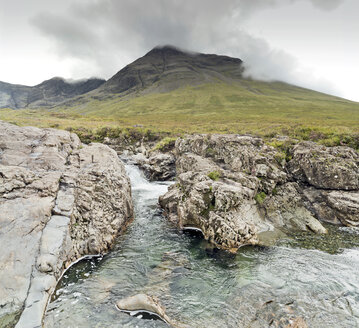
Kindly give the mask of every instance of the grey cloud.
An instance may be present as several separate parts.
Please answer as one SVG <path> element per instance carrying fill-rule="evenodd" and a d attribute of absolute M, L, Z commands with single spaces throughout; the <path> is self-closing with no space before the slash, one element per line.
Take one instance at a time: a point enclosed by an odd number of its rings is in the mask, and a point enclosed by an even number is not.
<path fill-rule="evenodd" d="M 38 15 L 32 20 L 33 24 L 45 35 L 53 39 L 61 56 L 84 60 L 83 68 L 84 72 L 89 70 L 91 75 L 101 75 L 107 77 L 113 74 L 125 64 L 137 58 L 155 46 L 161 44 L 171 44 L 185 49 L 202 52 L 212 52 L 231 55 L 242 58 L 246 62 L 247 74 L 255 78 L 284 80 L 293 83 L 306 83 L 296 72 L 297 65 L 296 60 L 283 51 L 272 49 L 267 41 L 253 36 L 241 28 L 244 21 L 256 12 L 277 6 L 282 6 L 299 1 L 310 1 L 317 7 L 325 10 L 329 10 L 334 8 L 344 1 L 336 0 L 198 0 L 145 0 L 95 0 L 87 2 L 78 2 L 71 6 L 64 17 L 46 14 Z"/>
<path fill-rule="evenodd" d="M 317 7 L 321 9 L 327 10 L 331 10 L 335 9 L 339 6 L 345 1 L 343 0 L 311 0 L 312 3 Z"/>
<path fill-rule="evenodd" d="M 53 14 L 41 14 L 32 19 L 32 23 L 44 33 L 47 36 L 53 39 L 56 43 L 56 45 L 62 54 L 70 54 L 74 56 L 82 58 L 91 57 L 93 52 L 99 44 L 100 40 L 96 35 L 94 30 L 88 28 L 87 24 L 81 24 L 76 20 L 71 18 L 58 16 Z"/>

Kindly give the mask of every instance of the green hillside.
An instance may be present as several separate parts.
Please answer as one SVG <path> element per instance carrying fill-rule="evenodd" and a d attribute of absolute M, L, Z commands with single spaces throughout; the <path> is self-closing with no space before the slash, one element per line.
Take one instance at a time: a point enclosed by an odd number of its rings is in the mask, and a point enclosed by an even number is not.
<path fill-rule="evenodd" d="M 243 80 L 231 84 L 223 83 L 206 84 L 199 86 L 184 87 L 167 93 L 156 93 L 132 98 L 110 96 L 106 99 L 98 100 L 91 98 L 84 98 L 65 107 L 57 107 L 46 110 L 0 110 L 0 119 L 13 122 L 20 125 L 32 125 L 44 127 L 55 127 L 76 130 L 80 135 L 84 131 L 96 134 L 99 129 L 106 127 L 117 129 L 133 128 L 135 126 L 140 130 L 162 131 L 171 134 L 194 133 L 249 133 L 267 137 L 277 134 L 293 136 L 302 139 L 322 140 L 328 144 L 358 143 L 359 127 L 359 103 L 354 102 L 279 82 L 262 82 L 247 80 Z"/>
<path fill-rule="evenodd" d="M 3 110 L 0 115 L 2 119 L 13 119 L 23 123 L 27 120 L 36 120 L 38 116 L 55 121 L 63 119 L 82 118 L 86 121 L 94 119 L 98 121 L 114 121 L 122 126 L 143 125 L 149 128 L 182 130 L 191 132 L 218 131 L 249 132 L 262 131 L 278 127 L 283 128 L 300 125 L 322 128 L 333 128 L 356 132 L 359 128 L 359 103 L 354 102 L 286 84 L 278 82 L 271 83 L 246 80 L 229 84 L 221 83 L 180 88 L 171 92 L 151 94 L 133 98 L 121 98 L 110 96 L 106 99 L 96 100 L 92 98 L 85 98 L 69 106 L 57 107 L 43 111 L 18 110 L 14 111 Z"/>

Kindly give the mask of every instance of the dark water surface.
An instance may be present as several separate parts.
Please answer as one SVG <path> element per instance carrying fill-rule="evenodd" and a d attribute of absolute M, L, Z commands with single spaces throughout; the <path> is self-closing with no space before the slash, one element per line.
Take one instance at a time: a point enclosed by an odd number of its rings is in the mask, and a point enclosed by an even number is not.
<path fill-rule="evenodd" d="M 330 236 L 318 237 L 311 234 L 299 234 L 290 239 L 284 240 L 276 247 L 242 247 L 236 255 L 211 250 L 198 234 L 180 233 L 163 217 L 157 205 L 158 197 L 166 192 L 168 183 L 148 183 L 135 166 L 126 165 L 132 184 L 135 207 L 135 219 L 125 234 L 119 238 L 114 250 L 103 258 L 81 261 L 69 269 L 59 283 L 58 288 L 48 308 L 44 327 L 167 327 L 165 322 L 131 316 L 116 309 L 115 304 L 119 299 L 139 293 L 145 293 L 157 296 L 165 307 L 169 316 L 193 328 L 237 327 L 284 327 L 296 318 L 303 318 L 310 327 L 359 327 L 359 236 L 356 230 L 330 227 Z"/>

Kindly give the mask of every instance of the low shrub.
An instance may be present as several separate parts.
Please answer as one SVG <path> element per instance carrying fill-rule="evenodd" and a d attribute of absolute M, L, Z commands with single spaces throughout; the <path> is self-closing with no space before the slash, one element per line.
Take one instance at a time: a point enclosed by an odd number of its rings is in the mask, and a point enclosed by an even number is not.
<path fill-rule="evenodd" d="M 209 173 L 208 172 L 208 177 L 214 181 L 216 181 L 221 177 L 221 173 L 219 171 L 215 170 L 216 171 L 213 171 Z"/>
<path fill-rule="evenodd" d="M 264 201 L 267 195 L 263 192 L 260 192 L 256 194 L 254 198 L 255 200 L 258 204 L 262 204 Z"/>
<path fill-rule="evenodd" d="M 165 138 L 161 140 L 161 141 L 157 143 L 153 149 L 154 150 L 158 150 L 164 152 L 165 152 L 169 151 L 173 149 L 175 145 L 175 143 L 177 139 L 176 137 L 165 137 Z"/>

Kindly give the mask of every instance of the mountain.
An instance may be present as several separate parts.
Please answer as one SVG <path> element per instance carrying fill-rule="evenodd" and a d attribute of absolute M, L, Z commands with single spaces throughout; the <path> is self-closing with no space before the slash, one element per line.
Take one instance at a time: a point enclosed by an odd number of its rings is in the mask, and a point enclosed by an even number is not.
<path fill-rule="evenodd" d="M 138 59 L 121 70 L 100 87 L 97 91 L 107 93 L 126 94 L 145 91 L 145 93 L 162 92 L 168 92 L 183 86 L 190 85 L 196 85 L 213 82 L 224 81 L 228 82 L 242 78 L 243 69 L 242 64 L 242 60 L 225 56 L 194 53 L 184 51 L 172 46 L 155 47 L 144 56 Z"/>
<path fill-rule="evenodd" d="M 101 79 L 93 78 L 85 80 L 80 80 L 71 82 L 59 77 L 55 77 L 33 87 L 7 83 L 3 82 L 0 82 L 0 108 L 6 108 L 6 107 L 15 109 L 22 108 L 34 108 L 59 104 L 66 100 L 91 91 L 102 85 L 106 81 Z"/>
<path fill-rule="evenodd" d="M 243 77 L 244 67 L 241 59 L 221 55 L 196 53 L 182 50 L 173 46 L 158 46 L 125 67 L 118 72 L 107 81 L 95 78 L 70 82 L 62 78 L 56 77 L 45 81 L 33 87 L 0 82 L 0 108 L 35 108 L 60 106 L 84 108 L 93 101 L 102 101 L 101 106 L 111 99 L 115 101 L 141 97 L 147 95 L 168 93 L 184 87 L 193 87 L 210 84 L 225 84 L 235 95 L 239 92 L 247 97 L 262 96 L 261 102 L 266 103 L 271 96 L 293 96 L 293 100 L 298 99 L 298 93 L 305 98 L 305 94 L 312 99 L 313 93 L 322 98 L 323 94 L 284 83 L 276 82 L 261 82 Z M 328 95 L 324 97 L 332 97 Z"/>
<path fill-rule="evenodd" d="M 266 134 L 270 135 L 274 133 L 289 134 L 306 133 L 308 138 L 326 136 L 333 137 L 334 133 L 341 134 L 359 135 L 359 103 L 336 97 L 278 81 L 270 82 L 253 80 L 245 76 L 243 63 L 240 59 L 211 54 L 190 53 L 171 46 L 155 48 L 122 69 L 107 81 L 96 79 L 72 82 L 59 78 L 51 79 L 33 87 L 0 83 L 0 107 L 23 108 L 38 108 L 43 110 L 20 111 L 4 109 L 0 111 L 0 119 L 24 125 L 54 126 L 65 128 L 94 129 L 111 126 L 118 128 L 140 126 L 156 131 L 160 130 L 172 133 L 213 132 Z"/>
<path fill-rule="evenodd" d="M 0 80 L 0 108 L 22 108 L 27 106 L 28 102 L 28 98 L 32 91 L 32 87 L 2 82 Z"/>

